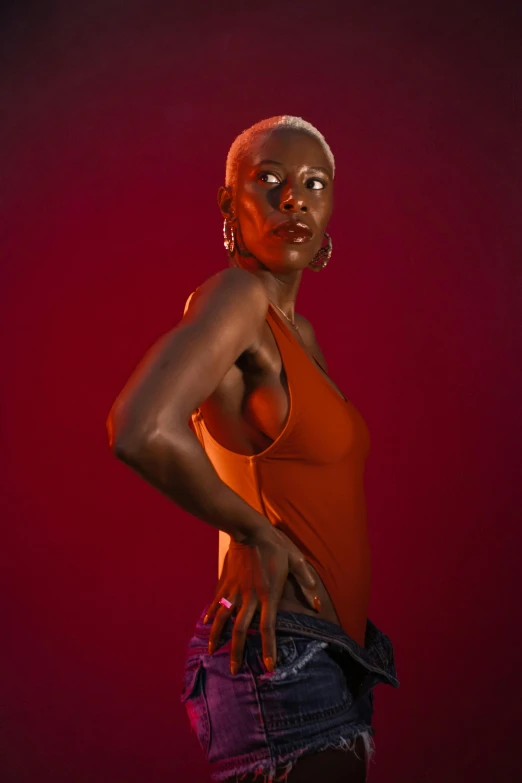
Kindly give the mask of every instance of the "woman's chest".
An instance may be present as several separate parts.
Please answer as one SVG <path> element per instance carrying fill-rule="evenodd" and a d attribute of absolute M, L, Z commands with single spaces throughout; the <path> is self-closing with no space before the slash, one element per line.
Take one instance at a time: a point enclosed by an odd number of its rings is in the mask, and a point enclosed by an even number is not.
<path fill-rule="evenodd" d="M 242 354 L 225 375 L 214 392 L 200 407 L 205 424 L 213 438 L 230 451 L 251 456 L 262 453 L 280 436 L 288 419 L 290 408 L 290 392 L 285 369 L 278 353 L 263 339 L 259 344 Z"/>
<path fill-rule="evenodd" d="M 292 437 L 285 439 L 286 447 L 292 450 L 296 457 L 323 462 L 337 461 L 350 449 L 357 437 L 360 416 L 350 402 L 344 398 L 328 376 L 315 364 L 311 352 L 293 345 L 282 352 L 268 325 L 256 346 L 242 355 L 224 377 L 216 390 L 200 408 L 207 428 L 213 438 L 228 450 L 252 456 L 265 451 L 290 428 Z"/>

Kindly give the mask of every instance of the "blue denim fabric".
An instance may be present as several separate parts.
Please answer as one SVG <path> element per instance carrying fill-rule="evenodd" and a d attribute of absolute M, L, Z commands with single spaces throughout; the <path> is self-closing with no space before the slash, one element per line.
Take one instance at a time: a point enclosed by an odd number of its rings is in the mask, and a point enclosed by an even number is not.
<path fill-rule="evenodd" d="M 284 611 L 278 612 L 276 620 L 277 658 L 274 671 L 268 672 L 263 661 L 261 635 L 259 631 L 260 612 L 256 612 L 248 630 L 242 667 L 234 677 L 230 672 L 231 640 L 236 611 L 224 627 L 215 653 L 208 655 L 208 640 L 212 622 L 202 623 L 208 606 L 201 613 L 187 650 L 181 699 L 211 769 L 212 780 L 218 781 L 252 772 L 257 773 L 266 781 L 284 780 L 300 755 L 335 747 L 353 751 L 356 736 L 363 735 L 367 768 L 373 752 L 373 687 L 381 682 L 398 688 L 400 684 L 396 676 L 393 646 L 389 638 L 368 619 L 364 649 L 335 624 L 306 614 Z"/>

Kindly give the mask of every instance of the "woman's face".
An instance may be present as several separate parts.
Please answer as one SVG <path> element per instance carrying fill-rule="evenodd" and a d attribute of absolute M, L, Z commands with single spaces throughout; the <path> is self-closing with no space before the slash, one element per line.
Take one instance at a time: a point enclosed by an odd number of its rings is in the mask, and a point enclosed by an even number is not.
<path fill-rule="evenodd" d="M 333 206 L 333 186 L 332 169 L 321 143 L 309 133 L 293 129 L 279 128 L 264 133 L 256 138 L 239 164 L 236 195 L 232 194 L 239 228 L 240 242 L 257 260 L 273 272 L 301 270 L 311 261 L 321 246 Z M 303 223 L 311 229 L 311 236 L 303 241 L 295 241 L 297 234 L 283 236 L 272 233 L 276 226 L 289 219 Z"/>

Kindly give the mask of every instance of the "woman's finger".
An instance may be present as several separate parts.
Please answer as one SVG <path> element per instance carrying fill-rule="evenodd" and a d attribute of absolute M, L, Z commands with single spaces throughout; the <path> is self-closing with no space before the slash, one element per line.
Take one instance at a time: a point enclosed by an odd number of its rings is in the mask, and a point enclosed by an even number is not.
<path fill-rule="evenodd" d="M 232 596 L 229 600 L 231 604 L 230 608 L 220 604 L 212 624 L 209 636 L 208 651 L 211 655 L 216 648 L 217 648 L 218 642 L 224 626 L 235 608 L 235 604 L 236 596 Z"/>
<path fill-rule="evenodd" d="M 223 569 L 214 592 L 214 596 L 203 619 L 203 623 L 206 624 L 211 616 L 219 607 L 219 603 L 222 597 L 227 597 L 226 580 L 226 575 L 224 569 Z"/>
<path fill-rule="evenodd" d="M 258 604 L 256 596 L 243 603 L 235 619 L 232 637 L 230 664 L 230 670 L 232 675 L 236 675 L 242 665 L 244 653 L 244 649 L 247 633 Z"/>
<path fill-rule="evenodd" d="M 276 619 L 277 611 L 283 591 L 284 585 L 281 585 L 272 590 L 270 594 L 265 596 L 262 601 L 260 617 L 260 629 L 262 640 L 263 660 L 268 671 L 274 670 L 277 657 L 276 636 Z"/>
<path fill-rule="evenodd" d="M 208 623 L 211 617 L 218 611 L 221 606 L 225 606 L 225 608 L 231 608 L 226 604 L 222 604 L 221 601 L 226 596 L 221 596 L 215 598 L 209 606 L 205 615 L 203 619 L 204 624 Z"/>

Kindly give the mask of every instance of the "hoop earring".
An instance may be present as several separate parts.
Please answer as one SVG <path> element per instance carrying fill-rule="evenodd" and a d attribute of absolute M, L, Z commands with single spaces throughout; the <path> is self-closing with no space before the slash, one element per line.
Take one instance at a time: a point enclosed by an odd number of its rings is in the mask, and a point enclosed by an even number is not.
<path fill-rule="evenodd" d="M 321 247 L 314 257 L 314 259 L 307 266 L 313 271 L 321 271 L 328 263 L 331 256 L 333 247 L 331 237 L 326 231 L 323 235 L 327 238 L 328 242 L 327 246 Z"/>
<path fill-rule="evenodd" d="M 224 244 L 225 248 L 230 255 L 232 255 L 234 251 L 236 243 L 233 225 L 229 224 L 226 217 L 224 220 L 223 228 Z M 227 226 L 230 226 L 230 231 L 231 235 L 230 239 L 227 235 Z"/>

